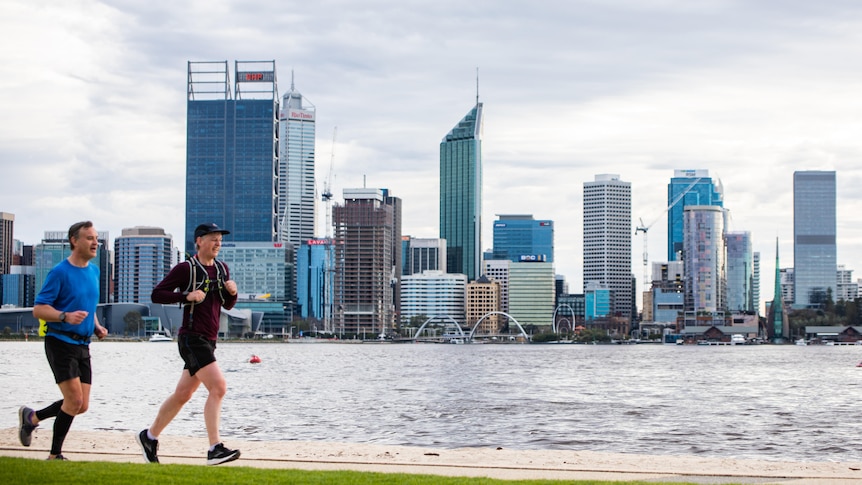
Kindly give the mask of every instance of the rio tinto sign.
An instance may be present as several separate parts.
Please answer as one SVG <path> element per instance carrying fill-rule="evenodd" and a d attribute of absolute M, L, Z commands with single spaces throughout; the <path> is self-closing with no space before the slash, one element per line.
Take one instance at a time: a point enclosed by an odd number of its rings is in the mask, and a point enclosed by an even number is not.
<path fill-rule="evenodd" d="M 263 71 L 261 72 L 237 72 L 237 82 L 274 82 L 274 72 L 270 71 Z"/>
<path fill-rule="evenodd" d="M 315 115 L 314 111 L 298 109 L 287 109 L 283 111 L 282 110 L 280 119 L 308 120 L 315 120 Z"/>

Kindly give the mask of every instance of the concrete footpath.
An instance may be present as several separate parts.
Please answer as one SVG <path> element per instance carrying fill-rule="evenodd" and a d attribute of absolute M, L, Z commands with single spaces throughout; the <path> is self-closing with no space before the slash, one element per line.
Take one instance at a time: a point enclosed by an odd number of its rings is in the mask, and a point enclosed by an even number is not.
<path fill-rule="evenodd" d="M 580 451 L 542 450 L 516 450 L 485 448 L 437 449 L 390 445 L 291 441 L 245 441 L 225 439 L 225 445 L 242 451 L 241 459 L 223 466 L 319 470 L 346 470 L 510 479 L 600 480 L 615 481 L 682 482 L 705 484 L 820 484 L 825 485 L 862 484 L 862 462 L 818 462 L 804 463 L 741 459 L 705 458 L 692 456 L 642 455 Z M 74 461 L 144 462 L 133 432 L 75 430 L 74 426 L 67 439 L 63 454 Z M 163 435 L 160 441 L 160 461 L 164 464 L 205 464 L 206 439 Z M 46 459 L 51 441 L 51 429 L 37 428 L 30 448 L 24 448 L 18 441 L 16 428 L 0 429 L 0 455 L 38 459 Z"/>

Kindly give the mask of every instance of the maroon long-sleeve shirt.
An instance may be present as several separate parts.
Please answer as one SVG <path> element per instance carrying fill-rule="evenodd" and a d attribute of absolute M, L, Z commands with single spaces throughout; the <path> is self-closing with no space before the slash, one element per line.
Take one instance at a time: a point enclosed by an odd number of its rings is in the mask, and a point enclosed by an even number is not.
<path fill-rule="evenodd" d="M 184 303 L 183 314 L 183 324 L 178 332 L 180 336 L 188 333 L 200 335 L 210 340 L 217 340 L 221 307 L 228 309 L 233 308 L 237 300 L 237 295 L 232 295 L 225 289 L 219 290 L 219 285 L 217 279 L 218 271 L 216 265 L 204 266 L 210 280 L 204 301 L 192 305 L 186 301 L 186 289 L 191 278 L 190 268 L 191 264 L 187 261 L 174 266 L 169 273 L 153 290 L 151 296 L 152 302 L 162 304 Z M 229 272 L 225 264 L 224 282 L 229 279 Z"/>

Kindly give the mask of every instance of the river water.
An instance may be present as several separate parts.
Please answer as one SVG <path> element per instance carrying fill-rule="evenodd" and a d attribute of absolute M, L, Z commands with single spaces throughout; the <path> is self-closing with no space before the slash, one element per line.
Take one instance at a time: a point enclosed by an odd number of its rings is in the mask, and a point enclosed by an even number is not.
<path fill-rule="evenodd" d="M 230 385 L 221 416 L 223 439 L 327 441 L 406 445 L 445 448 L 468 447 L 607 451 L 629 453 L 807 461 L 862 461 L 862 428 L 859 403 L 862 369 L 854 366 L 862 357 L 862 347 L 798 346 L 551 345 L 330 344 L 220 343 L 216 355 Z M 134 432 L 148 426 L 164 398 L 172 392 L 182 367 L 175 343 L 92 343 L 94 374 L 90 411 L 75 420 L 74 428 Z M 0 428 L 17 427 L 17 406 L 43 407 L 60 396 L 47 365 L 41 342 L 0 342 Z M 202 411 L 206 393 L 202 388 L 164 433 L 205 437 Z M 262 364 L 247 363 L 252 354 L 261 356 Z"/>

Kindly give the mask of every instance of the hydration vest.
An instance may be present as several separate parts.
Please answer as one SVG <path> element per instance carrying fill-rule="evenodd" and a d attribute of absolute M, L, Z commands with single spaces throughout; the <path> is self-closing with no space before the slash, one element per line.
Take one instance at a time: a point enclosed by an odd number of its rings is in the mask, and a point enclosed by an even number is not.
<path fill-rule="evenodd" d="M 223 262 L 216 259 L 214 263 L 216 267 L 216 280 L 212 281 L 209 276 L 205 266 L 198 260 L 197 256 L 193 256 L 190 260 L 185 261 L 190 267 L 188 284 L 185 290 L 185 294 L 198 290 L 208 293 L 212 290 L 216 289 L 223 304 L 225 303 L 225 298 L 223 293 L 225 280 L 227 275 L 227 269 Z M 190 301 L 183 304 L 191 305 Z"/>

